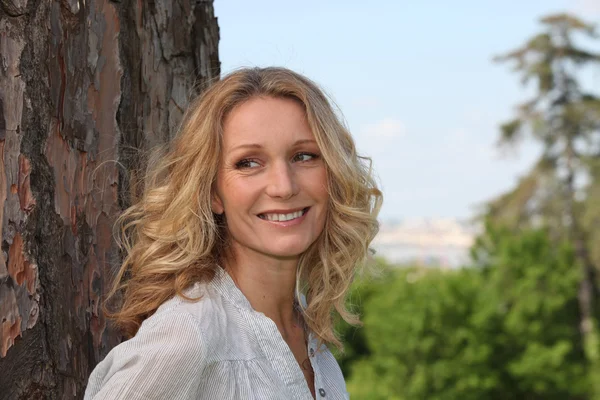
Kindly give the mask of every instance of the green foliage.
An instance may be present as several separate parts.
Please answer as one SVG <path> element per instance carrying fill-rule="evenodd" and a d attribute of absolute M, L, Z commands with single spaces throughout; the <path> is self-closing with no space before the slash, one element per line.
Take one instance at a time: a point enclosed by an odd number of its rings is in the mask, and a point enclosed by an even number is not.
<path fill-rule="evenodd" d="M 600 400 L 600 365 L 598 321 L 598 295 L 600 288 L 596 278 L 600 260 L 597 249 L 598 224 L 590 224 L 588 218 L 595 217 L 598 199 L 592 195 L 596 192 L 597 176 L 590 161 L 599 158 L 598 145 L 600 138 L 600 98 L 597 93 L 586 91 L 580 83 L 579 74 L 583 66 L 600 67 L 600 53 L 579 46 L 577 40 L 582 37 L 596 39 L 595 27 L 574 16 L 567 14 L 556 14 L 540 19 L 545 29 L 527 41 L 520 47 L 495 59 L 501 62 L 511 62 L 524 83 L 537 81 L 537 92 L 533 98 L 517 107 L 517 117 L 501 126 L 500 144 L 513 144 L 521 135 L 528 133 L 542 145 L 543 152 L 538 163 L 515 189 L 489 204 L 486 217 L 511 226 L 513 230 L 542 225 L 548 228 L 555 243 L 566 238 L 572 243 L 580 272 L 579 279 L 579 305 L 574 315 L 578 315 L 584 351 L 591 375 L 595 376 L 592 399 Z M 586 186 L 582 192 L 577 183 L 586 181 Z"/>
<path fill-rule="evenodd" d="M 494 343 L 495 352 L 511 355 L 502 360 L 507 379 L 504 383 L 516 389 L 515 398 L 566 399 L 585 393 L 587 389 L 584 358 L 578 327 L 579 318 L 577 296 L 577 289 L 580 276 L 573 250 L 566 241 L 557 246 L 553 245 L 545 230 L 526 231 L 515 237 L 508 229 L 493 229 L 489 227 L 488 231 L 492 237 L 493 246 L 487 249 L 490 255 L 482 270 L 487 279 L 478 316 L 484 320 L 501 321 L 498 332 L 487 340 Z"/>
<path fill-rule="evenodd" d="M 347 377 L 348 387 L 353 399 L 583 399 L 588 387 L 583 353 L 577 328 L 577 283 L 579 278 L 572 249 L 568 244 L 553 246 L 544 230 L 527 231 L 516 236 L 505 229 L 496 229 L 490 225 L 486 231 L 489 241 L 478 242 L 479 267 L 448 271 L 431 269 L 389 269 L 381 278 L 357 281 L 353 294 L 354 299 L 361 298 L 360 308 L 365 326 L 357 330 L 341 327 L 348 352 L 339 356 Z"/>
<path fill-rule="evenodd" d="M 596 245 L 590 246 L 591 257 L 596 265 L 600 265 L 600 240 L 600 155 L 587 159 L 586 162 L 590 170 L 590 184 L 587 186 L 585 199 L 582 205 L 582 218 L 584 227 L 588 233 L 588 242 Z"/>
<path fill-rule="evenodd" d="M 367 347 L 364 335 L 365 330 L 358 327 L 351 326 L 347 324 L 340 318 L 337 322 L 336 329 L 344 345 L 344 351 L 340 353 L 336 348 L 331 349 L 336 357 L 344 375 L 347 376 L 350 374 L 350 366 L 354 364 L 357 360 L 370 356 L 370 349 Z M 378 259 L 374 268 L 379 275 L 377 279 L 365 280 L 367 279 L 358 279 L 353 285 L 348 296 L 348 302 L 352 311 L 360 315 L 364 321 L 365 311 L 364 305 L 373 294 L 380 289 L 381 284 L 390 278 L 390 272 L 387 265 L 384 260 Z"/>
<path fill-rule="evenodd" d="M 515 119 L 501 125 L 502 139 L 506 141 L 511 141 L 515 139 L 520 133 L 522 125 L 522 121 L 519 119 Z"/>
<path fill-rule="evenodd" d="M 474 311 L 472 300 L 480 284 L 479 277 L 470 271 L 446 274 L 438 271 L 404 270 L 393 274 L 393 279 L 381 283 L 378 291 L 371 294 L 365 305 L 365 340 L 372 355 L 369 363 L 363 360 L 352 367 L 349 387 L 356 398 L 407 399 L 417 398 L 440 399 L 463 398 L 480 398 L 494 378 L 492 374 L 479 374 L 486 366 L 480 362 L 486 358 L 490 350 L 485 343 L 477 343 L 468 320 Z M 373 381 L 368 377 L 378 377 Z"/>
<path fill-rule="evenodd" d="M 501 126 L 500 144 L 515 145 L 527 133 L 543 146 L 542 156 L 515 188 L 489 203 L 484 215 L 485 231 L 477 240 L 472 250 L 473 266 L 462 270 L 400 269 L 389 266 L 378 278 L 356 280 L 350 299 L 364 319 L 365 327 L 358 329 L 338 324 L 347 349 L 344 354 L 337 354 L 353 399 L 476 399 L 579 400 L 600 399 L 600 335 L 597 328 L 600 309 L 594 273 L 600 265 L 600 156 L 600 97 L 581 88 L 577 76 L 581 66 L 600 66 L 600 55 L 577 46 L 577 37 L 596 38 L 593 26 L 567 13 L 542 17 L 543 31 L 524 42 L 522 46 L 495 59 L 501 62 L 511 62 L 524 83 L 536 83 L 537 92 L 533 97 L 517 107 L 515 116 Z"/>

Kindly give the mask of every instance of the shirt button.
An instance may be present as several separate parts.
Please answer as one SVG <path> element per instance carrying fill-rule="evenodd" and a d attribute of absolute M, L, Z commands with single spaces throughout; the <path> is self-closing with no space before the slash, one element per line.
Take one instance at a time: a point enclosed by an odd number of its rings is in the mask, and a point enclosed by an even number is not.
<path fill-rule="evenodd" d="M 321 397 L 325 397 L 326 395 L 326 393 L 324 389 L 322 388 L 320 388 L 319 391 L 319 393 Z"/>
<path fill-rule="evenodd" d="M 314 349 L 312 348 L 310 348 L 310 357 L 314 357 Z"/>

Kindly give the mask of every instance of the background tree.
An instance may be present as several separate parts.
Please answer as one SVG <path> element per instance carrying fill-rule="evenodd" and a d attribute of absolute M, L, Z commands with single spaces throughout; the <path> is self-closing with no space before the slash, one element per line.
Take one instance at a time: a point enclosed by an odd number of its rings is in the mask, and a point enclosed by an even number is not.
<path fill-rule="evenodd" d="M 551 239 L 548 229 L 527 229 L 517 233 L 510 229 L 487 223 L 486 234 L 477 241 L 473 250 L 483 284 L 480 289 L 476 311 L 473 318 L 484 337 L 483 342 L 490 346 L 492 357 L 490 367 L 498 371 L 499 384 L 494 393 L 494 397 L 499 399 L 508 397 L 518 399 L 589 399 L 592 387 L 589 373 L 590 369 L 585 358 L 578 330 L 579 317 L 577 296 L 581 270 L 576 268 L 577 260 L 571 243 L 567 240 L 557 242 Z"/>
<path fill-rule="evenodd" d="M 514 189 L 488 204 L 483 217 L 485 228 L 472 249 L 473 267 L 454 271 L 390 267 L 380 278 L 356 281 L 350 302 L 358 302 L 365 326 L 361 329 L 339 326 L 348 351 L 337 356 L 348 377 L 348 388 L 354 399 L 555 399 L 582 400 L 597 399 L 600 394 L 600 376 L 596 327 L 598 308 L 596 272 L 600 264 L 600 137 L 600 101 L 596 94 L 585 90 L 579 80 L 582 67 L 597 67 L 600 55 L 580 48 L 574 42 L 576 33 L 594 39 L 593 27 L 572 16 L 561 14 L 542 18 L 546 30 L 528 41 L 521 47 L 496 59 L 502 62 L 514 62 L 525 83 L 532 80 L 537 83 L 534 97 L 517 108 L 516 118 L 502 125 L 500 144 L 516 146 L 527 133 L 542 144 L 543 152 L 531 170 Z"/>
<path fill-rule="evenodd" d="M 391 268 L 379 278 L 357 280 L 351 301 L 359 304 L 365 325 L 359 329 L 341 326 L 348 353 L 338 356 L 347 375 L 348 389 L 354 399 L 408 400 L 413 399 L 473 400 L 486 399 L 576 400 L 589 398 L 590 387 L 587 364 L 579 341 L 577 292 L 580 270 L 573 268 L 575 256 L 570 243 L 565 241 L 558 246 L 550 239 L 547 230 L 527 230 L 518 234 L 488 225 L 486 237 L 494 239 L 476 244 L 479 267 L 448 271 L 424 268 Z"/>
<path fill-rule="evenodd" d="M 111 267 L 120 263 L 111 232 L 113 220 L 135 194 L 131 189 L 140 187 L 138 167 L 143 164 L 143 151 L 169 140 L 174 133 L 191 94 L 220 74 L 218 52 L 219 31 L 211 0 L 153 0 L 149 1 L 69 0 L 0 0 L 0 155 L 0 185 L 2 244 L 0 260 L 0 397 L 4 399 L 81 398 L 91 369 L 120 339 L 103 318 L 100 307 L 111 273 Z"/>
<path fill-rule="evenodd" d="M 578 46 L 575 40 L 576 35 L 595 38 L 594 27 L 571 15 L 559 14 L 541 18 L 546 30 L 530 39 L 522 46 L 495 59 L 500 62 L 513 62 L 524 83 L 535 80 L 537 92 L 533 98 L 518 106 L 516 118 L 502 125 L 500 144 L 516 144 L 526 132 L 543 145 L 543 152 L 535 166 L 514 190 L 489 204 L 488 216 L 494 220 L 518 228 L 541 225 L 549 227 L 551 236 L 556 240 L 566 239 L 573 245 L 578 266 L 581 270 L 578 293 L 579 305 L 579 326 L 587 360 L 596 372 L 596 398 L 600 398 L 600 344 L 597 331 L 598 295 L 597 269 L 600 264 L 600 252 L 592 251 L 594 240 L 598 240 L 600 227 L 588 221 L 598 218 L 597 202 L 598 182 L 597 162 L 600 156 L 600 98 L 594 93 L 585 90 L 579 79 L 580 69 L 585 66 L 596 67 L 600 64 L 600 53 L 595 53 Z"/>

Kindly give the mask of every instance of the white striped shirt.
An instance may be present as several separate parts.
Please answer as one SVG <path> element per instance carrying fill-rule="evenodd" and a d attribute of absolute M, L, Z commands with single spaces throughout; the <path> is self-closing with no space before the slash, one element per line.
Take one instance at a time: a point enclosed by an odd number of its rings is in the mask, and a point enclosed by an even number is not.
<path fill-rule="evenodd" d="M 197 283 L 185 293 L 192 297 L 203 296 L 202 300 L 194 303 L 177 296 L 167 301 L 150 317 L 144 321 L 135 336 L 113 348 L 91 373 L 84 400 L 147 399 L 191 400 L 202 399 L 256 399 L 311 400 L 312 396 L 304 375 L 293 354 L 272 320 L 254 309 L 226 272 L 219 268 L 215 277 L 210 283 Z M 323 400 L 348 399 L 344 378 L 337 362 L 325 345 L 317 352 L 317 338 L 310 332 L 307 351 L 313 369 L 316 399 Z"/>

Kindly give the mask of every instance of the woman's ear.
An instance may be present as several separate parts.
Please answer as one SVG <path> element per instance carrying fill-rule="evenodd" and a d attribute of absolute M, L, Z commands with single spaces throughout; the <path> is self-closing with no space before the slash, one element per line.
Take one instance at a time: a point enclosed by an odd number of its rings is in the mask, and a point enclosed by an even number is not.
<path fill-rule="evenodd" d="M 217 191 L 213 191 L 211 198 L 212 198 L 212 212 L 216 214 L 220 215 L 224 213 L 224 210 L 223 203 L 220 197 L 216 192 Z"/>

